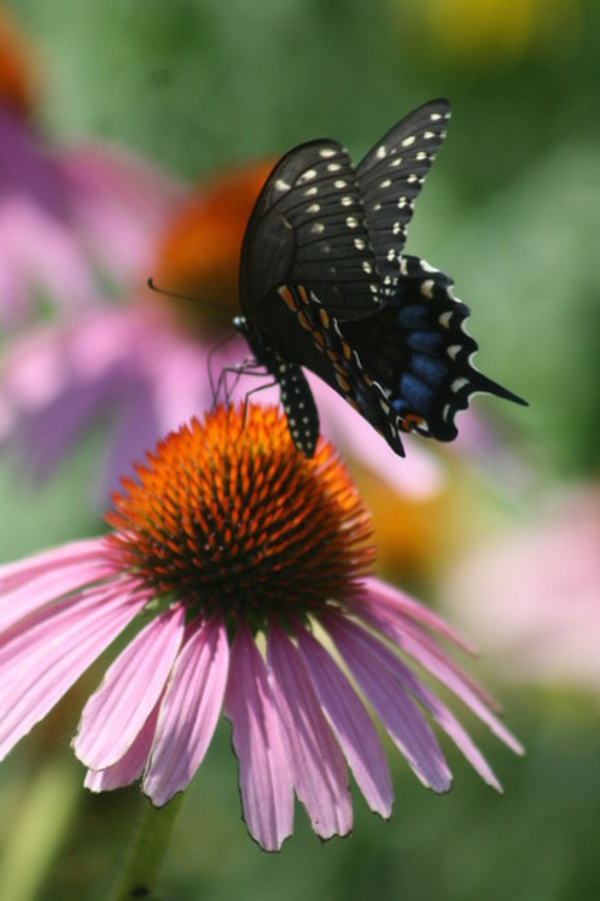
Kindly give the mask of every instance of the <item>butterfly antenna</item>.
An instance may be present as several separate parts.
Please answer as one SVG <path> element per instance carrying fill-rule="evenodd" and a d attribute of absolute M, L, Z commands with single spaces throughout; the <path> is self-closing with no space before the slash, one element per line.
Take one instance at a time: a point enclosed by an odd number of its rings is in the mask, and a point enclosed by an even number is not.
<path fill-rule="evenodd" d="M 165 296 L 182 300 L 197 302 L 218 309 L 223 312 L 224 306 L 203 296 L 194 296 L 170 290 L 157 286 L 152 276 L 147 279 L 147 284 L 150 290 L 154 292 Z"/>
<path fill-rule="evenodd" d="M 238 366 L 230 366 L 222 367 L 216 382 L 213 371 L 213 362 L 214 354 L 223 347 L 238 333 L 232 329 L 221 340 L 211 346 L 207 359 L 207 368 L 213 407 L 216 406 L 222 390 L 225 404 L 229 404 L 234 391 L 242 374 L 252 368 L 254 361 L 248 360 Z M 173 291 L 157 286 L 153 278 L 149 277 L 147 281 L 148 287 L 154 292 L 165 296 L 188 301 L 200 302 L 223 311 L 223 306 L 206 298 L 194 296 Z M 227 379 L 228 375 L 233 373 L 237 376 L 231 389 Z"/>

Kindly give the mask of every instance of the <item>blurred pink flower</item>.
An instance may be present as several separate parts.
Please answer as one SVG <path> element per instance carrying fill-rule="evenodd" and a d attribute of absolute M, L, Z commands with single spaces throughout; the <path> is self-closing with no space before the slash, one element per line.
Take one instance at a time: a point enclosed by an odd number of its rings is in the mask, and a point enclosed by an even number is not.
<path fill-rule="evenodd" d="M 96 421 L 104 417 L 109 425 L 102 474 L 95 489 L 96 500 L 104 504 L 111 490 L 117 486 L 120 475 L 131 471 L 131 466 L 158 437 L 214 405 L 209 368 L 216 382 L 223 368 L 239 365 L 249 353 L 245 342 L 235 334 L 228 341 L 185 334 L 165 308 L 141 299 L 126 306 L 98 307 L 61 324 L 41 326 L 12 341 L 0 371 L 0 441 L 35 478 L 47 477 L 64 461 L 76 440 Z M 413 442 L 407 459 L 400 462 L 385 442 L 373 437 L 369 425 L 319 379 L 309 376 L 320 412 L 322 427 L 352 457 L 383 476 L 396 490 L 413 497 L 425 497 L 439 490 L 442 480 L 440 466 Z M 249 390 L 269 381 L 266 375 L 261 380 L 242 377 L 233 390 L 233 398 L 243 398 Z M 266 388 L 251 395 L 254 400 L 267 405 L 279 401 L 277 388 Z"/>
<path fill-rule="evenodd" d="M 469 625 L 469 633 L 475 635 L 485 652 L 487 660 L 502 679 L 560 685 L 568 683 L 597 693 L 600 684 L 600 486 L 588 485 L 555 502 L 549 512 L 535 524 L 516 530 L 508 537 L 472 553 L 460 565 L 452 578 L 445 580 L 445 599 L 453 614 Z"/>
<path fill-rule="evenodd" d="M 175 183 L 132 154 L 101 146 L 58 151 L 43 146 L 29 125 L 0 104 L 0 321 L 4 327 L 21 325 L 34 315 L 37 298 L 69 312 L 98 300 L 102 293 L 99 276 L 120 282 L 146 278 L 159 226 L 179 191 Z"/>
<path fill-rule="evenodd" d="M 44 83 L 45 73 L 26 39 L 4 9 L 0 9 L 0 327 L 18 326 L 30 320 L 40 300 L 71 312 L 95 300 L 101 295 L 100 278 L 122 282 L 146 277 L 150 254 L 166 210 L 180 191 L 175 183 L 129 152 L 103 146 L 53 149 L 33 125 L 31 111 L 38 106 L 38 87 Z"/>
<path fill-rule="evenodd" d="M 373 559 L 368 512 L 329 444 L 321 440 L 314 460 L 308 460 L 292 446 L 285 421 L 276 410 L 252 406 L 246 412 L 221 409 L 167 437 L 114 498 L 115 511 L 106 516 L 114 531 L 107 537 L 76 542 L 0 568 L 0 753 L 4 755 L 47 713 L 128 624 L 145 614 L 136 637 L 120 652 L 85 707 L 75 742 L 76 755 L 89 768 L 85 784 L 94 791 L 110 790 L 141 778 L 144 791 L 158 807 L 187 786 L 205 756 L 222 710 L 232 724 L 233 747 L 238 758 L 244 819 L 252 836 L 266 849 L 276 850 L 293 830 L 294 792 L 306 809 L 315 832 L 322 838 L 350 833 L 353 820 L 347 766 L 371 809 L 388 818 L 393 800 L 390 775 L 377 731 L 330 644 L 418 778 L 437 793 L 449 790 L 452 775 L 424 712 L 448 735 L 483 779 L 500 791 L 495 775 L 456 718 L 411 669 L 417 663 L 476 714 L 507 746 L 520 753 L 521 747 L 493 714 L 490 700 L 441 648 L 439 637 L 464 648 L 459 638 L 439 617 L 403 593 L 368 575 Z"/>
<path fill-rule="evenodd" d="M 141 302 L 119 307 L 100 306 L 56 326 L 42 326 L 13 341 L 5 359 L 0 386 L 0 441 L 36 479 L 50 475 L 66 459 L 74 444 L 93 423 L 104 417 L 108 427 L 102 473 L 94 490 L 94 500 L 104 505 L 123 474 L 130 473 L 133 462 L 161 436 L 212 405 L 213 399 L 208 373 L 211 344 L 189 338 L 174 327 L 165 309 Z M 228 342 L 215 349 L 211 366 L 217 377 L 222 367 L 240 362 L 240 342 Z"/>
<path fill-rule="evenodd" d="M 190 299 L 155 295 L 148 289 L 123 295 L 120 306 L 98 305 L 58 323 L 44 325 L 12 342 L 0 371 L 0 443 L 15 450 L 20 460 L 37 476 L 47 476 L 62 462 L 83 430 L 101 416 L 109 421 L 105 470 L 96 494 L 103 504 L 117 480 L 157 437 L 213 405 L 214 399 L 209 377 L 209 367 L 217 380 L 223 367 L 239 364 L 250 354 L 246 343 L 234 333 L 230 322 L 237 307 L 237 272 L 242 238 L 249 213 L 271 164 L 262 162 L 222 174 L 210 184 L 183 197 L 163 223 L 163 230 L 154 247 L 154 259 L 144 273 L 155 275 L 158 286 L 188 295 Z M 323 428 L 348 454 L 406 496 L 420 499 L 435 496 L 444 484 L 441 465 L 415 440 L 408 439 L 408 458 L 400 462 L 383 440 L 379 440 L 360 416 L 322 382 L 308 374 L 320 411 Z M 270 381 L 266 373 L 263 379 L 242 378 L 234 391 L 234 398 Z M 276 390 L 261 390 L 252 397 L 263 404 L 278 401 Z M 216 303 L 216 307 L 203 303 L 204 297 Z"/>

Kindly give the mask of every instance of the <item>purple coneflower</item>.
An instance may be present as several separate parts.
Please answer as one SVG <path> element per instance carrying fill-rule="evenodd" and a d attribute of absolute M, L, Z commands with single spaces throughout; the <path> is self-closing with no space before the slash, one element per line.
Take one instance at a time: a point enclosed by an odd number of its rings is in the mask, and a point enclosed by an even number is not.
<path fill-rule="evenodd" d="M 496 718 L 486 695 L 456 666 L 437 641 L 441 637 L 464 648 L 461 641 L 440 618 L 410 597 L 369 575 L 374 555 L 369 514 L 330 444 L 321 441 L 314 459 L 309 461 L 292 446 L 285 421 L 275 409 L 253 406 L 246 411 L 222 408 L 168 436 L 114 495 L 109 536 L 76 542 L 0 568 L 0 752 L 3 756 L 43 717 L 128 624 L 138 623 L 139 631 L 111 665 L 101 685 L 86 704 L 74 744 L 76 754 L 88 769 L 86 785 L 94 791 L 110 790 L 141 778 L 144 793 L 159 807 L 186 787 L 202 761 L 222 711 L 231 722 L 239 770 L 244 819 L 252 836 L 267 850 L 277 849 L 293 830 L 294 792 L 306 808 L 314 830 L 321 838 L 347 834 L 353 825 L 347 766 L 371 809 L 388 818 L 393 800 L 389 771 L 378 734 L 362 699 L 366 700 L 419 779 L 437 793 L 450 789 L 451 773 L 425 714 L 447 733 L 485 781 L 500 790 L 494 774 L 456 718 L 411 669 L 415 662 L 457 696 L 515 752 L 521 747 Z"/>
<path fill-rule="evenodd" d="M 32 123 L 30 114 L 37 101 L 35 61 L 26 41 L 4 11 L 0 9 L 0 322 L 4 328 L 22 325 L 34 315 L 39 298 L 69 312 L 80 308 L 102 296 L 98 274 L 117 281 L 147 277 L 147 267 L 159 225 L 181 189 L 176 183 L 130 152 L 102 145 L 67 149 L 51 148 Z"/>

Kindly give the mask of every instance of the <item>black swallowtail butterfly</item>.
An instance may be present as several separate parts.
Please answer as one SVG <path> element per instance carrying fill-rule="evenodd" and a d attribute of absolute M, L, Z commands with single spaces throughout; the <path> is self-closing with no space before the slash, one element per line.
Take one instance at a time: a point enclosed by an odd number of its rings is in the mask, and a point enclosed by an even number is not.
<path fill-rule="evenodd" d="M 299 145 L 284 156 L 273 169 L 255 205 L 244 235 L 240 269 L 240 298 L 243 315 L 234 320 L 235 327 L 245 336 L 255 357 L 277 380 L 290 431 L 296 447 L 310 458 L 314 453 L 319 433 L 319 419 L 312 394 L 301 367 L 310 369 L 341 395 L 381 433 L 395 452 L 404 455 L 400 432 L 413 431 L 446 442 L 456 437 L 455 414 L 468 406 L 471 394 L 482 391 L 519 403 L 525 402 L 475 370 L 470 361 L 478 345 L 462 328 L 470 309 L 452 296 L 452 280 L 417 257 L 402 254 L 413 205 L 444 136 L 450 114 L 448 101 L 440 99 L 425 104 L 404 118 L 354 167 L 345 148 L 333 140 L 317 140 Z"/>

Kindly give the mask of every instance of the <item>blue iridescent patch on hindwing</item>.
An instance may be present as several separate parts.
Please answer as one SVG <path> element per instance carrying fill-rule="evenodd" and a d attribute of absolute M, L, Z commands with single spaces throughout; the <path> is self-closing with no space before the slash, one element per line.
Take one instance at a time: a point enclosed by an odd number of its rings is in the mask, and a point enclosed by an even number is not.
<path fill-rule="evenodd" d="M 474 393 L 485 392 L 519 402 L 519 398 L 478 372 L 471 361 L 479 346 L 463 327 L 470 311 L 466 305 L 452 294 L 452 279 L 419 258 L 408 255 L 402 258 L 396 291 L 384 306 L 359 322 L 341 322 L 328 313 L 318 297 L 303 286 L 281 286 L 279 293 L 289 310 L 294 311 L 301 329 L 311 335 L 311 347 L 318 351 L 306 364 L 380 432 L 397 454 L 404 455 L 401 433 L 413 432 L 442 441 L 452 441 L 457 433 L 455 419 L 458 412 L 465 409 Z"/>
<path fill-rule="evenodd" d="M 361 323 L 359 328 L 353 323 L 339 323 L 343 336 L 355 349 L 363 371 L 380 385 L 397 418 L 394 425 L 401 431 L 411 431 L 442 441 L 452 441 L 457 433 L 455 418 L 458 412 L 466 409 L 473 393 L 484 392 L 522 404 L 518 397 L 478 372 L 472 361 L 479 346 L 464 328 L 470 312 L 469 307 L 453 295 L 453 280 L 418 257 L 406 255 L 401 258 L 400 273 L 395 290 L 383 308 Z"/>

